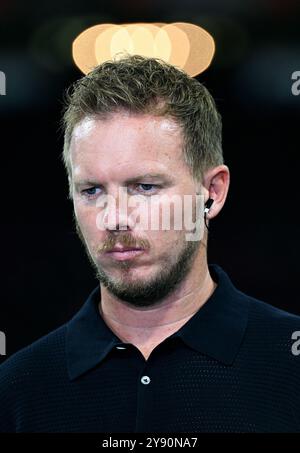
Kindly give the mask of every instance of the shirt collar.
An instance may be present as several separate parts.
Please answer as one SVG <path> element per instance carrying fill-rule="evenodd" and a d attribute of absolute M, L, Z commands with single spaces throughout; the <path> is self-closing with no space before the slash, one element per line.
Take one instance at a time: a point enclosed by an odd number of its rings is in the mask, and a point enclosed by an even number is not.
<path fill-rule="evenodd" d="M 192 318 L 170 337 L 179 337 L 190 347 L 227 365 L 232 364 L 238 352 L 247 326 L 249 305 L 249 297 L 235 288 L 230 279 L 221 267 L 215 264 L 209 264 L 209 270 L 212 278 L 218 285 L 211 296 Z M 95 366 L 101 362 L 112 348 L 123 343 L 111 330 L 106 324 L 100 315 L 98 307 L 101 297 L 100 284 L 90 294 L 82 307 L 67 324 L 66 343 L 67 364 L 70 379 L 74 379 Z"/>

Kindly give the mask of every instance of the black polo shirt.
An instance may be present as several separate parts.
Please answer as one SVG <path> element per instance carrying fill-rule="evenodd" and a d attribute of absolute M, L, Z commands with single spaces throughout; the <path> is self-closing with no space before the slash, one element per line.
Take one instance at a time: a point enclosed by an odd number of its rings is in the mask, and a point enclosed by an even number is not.
<path fill-rule="evenodd" d="M 7 359 L 0 367 L 0 431 L 5 432 L 171 432 L 300 432 L 300 361 L 292 334 L 300 329 L 300 317 L 281 310 L 247 295 L 236 289 L 225 272 L 217 265 L 210 265 L 209 269 L 213 279 L 218 285 L 211 297 L 186 324 L 156 347 L 147 360 L 133 344 L 122 342 L 105 323 L 99 313 L 100 285 L 95 288 L 77 314 L 67 323 Z"/>

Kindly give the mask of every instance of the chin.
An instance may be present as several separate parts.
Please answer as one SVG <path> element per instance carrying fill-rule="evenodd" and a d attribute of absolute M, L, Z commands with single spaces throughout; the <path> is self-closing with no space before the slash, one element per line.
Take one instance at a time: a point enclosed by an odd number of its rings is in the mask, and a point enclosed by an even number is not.
<path fill-rule="evenodd" d="M 107 277 L 113 281 L 117 281 L 121 282 L 126 281 L 126 282 L 130 281 L 138 283 L 148 282 L 151 279 L 155 278 L 162 271 L 159 271 L 152 266 L 146 265 L 148 266 L 118 266 L 111 269 L 110 268 L 107 272 L 102 266 L 101 270 L 103 274 L 103 271 Z"/>

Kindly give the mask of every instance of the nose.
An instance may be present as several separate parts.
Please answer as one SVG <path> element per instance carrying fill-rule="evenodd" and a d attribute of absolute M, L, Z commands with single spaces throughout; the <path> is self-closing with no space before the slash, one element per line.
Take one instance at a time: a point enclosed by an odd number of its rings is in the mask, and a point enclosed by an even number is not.
<path fill-rule="evenodd" d="M 103 218 L 103 222 L 106 229 L 110 231 L 125 231 L 133 228 L 133 224 L 129 214 L 128 201 L 127 193 L 121 190 L 120 189 L 118 195 L 110 196 L 104 210 Z"/>

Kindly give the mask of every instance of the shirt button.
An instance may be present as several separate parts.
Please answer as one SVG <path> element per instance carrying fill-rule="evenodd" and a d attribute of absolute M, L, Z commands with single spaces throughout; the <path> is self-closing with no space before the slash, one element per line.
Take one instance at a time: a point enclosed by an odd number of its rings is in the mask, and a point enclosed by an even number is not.
<path fill-rule="evenodd" d="M 141 378 L 141 382 L 144 384 L 148 384 L 150 383 L 150 379 L 149 376 L 144 376 Z"/>

